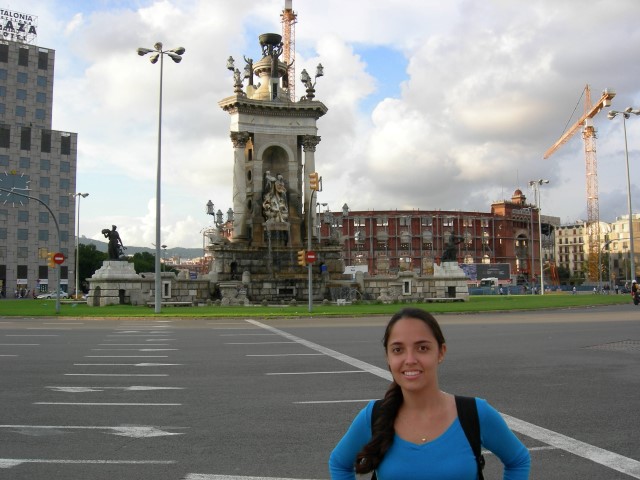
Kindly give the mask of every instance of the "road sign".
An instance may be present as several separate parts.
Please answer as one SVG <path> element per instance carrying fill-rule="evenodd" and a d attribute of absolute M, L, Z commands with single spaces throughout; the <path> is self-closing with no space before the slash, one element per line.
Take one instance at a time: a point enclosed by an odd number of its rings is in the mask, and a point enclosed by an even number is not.
<path fill-rule="evenodd" d="M 63 263 L 65 259 L 65 255 L 59 252 L 53 256 L 53 261 L 57 264 L 59 265 Z"/>
<path fill-rule="evenodd" d="M 307 251 L 306 254 L 306 259 L 307 263 L 313 263 L 316 261 L 317 257 L 316 252 L 312 251 Z"/>

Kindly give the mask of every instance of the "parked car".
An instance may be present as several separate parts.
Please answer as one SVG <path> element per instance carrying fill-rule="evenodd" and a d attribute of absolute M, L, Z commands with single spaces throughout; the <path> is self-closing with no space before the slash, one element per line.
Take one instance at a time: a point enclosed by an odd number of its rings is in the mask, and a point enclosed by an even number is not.
<path fill-rule="evenodd" d="M 53 299 L 57 297 L 55 292 L 49 292 L 38 295 L 36 298 L 39 299 Z M 60 297 L 61 299 L 65 299 L 69 297 L 66 291 L 60 291 Z"/>

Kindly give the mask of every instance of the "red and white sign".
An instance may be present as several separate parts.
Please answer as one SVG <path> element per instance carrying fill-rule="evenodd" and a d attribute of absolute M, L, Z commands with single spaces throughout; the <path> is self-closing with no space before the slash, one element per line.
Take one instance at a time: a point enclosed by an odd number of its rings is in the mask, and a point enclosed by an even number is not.
<path fill-rule="evenodd" d="M 65 259 L 65 255 L 59 252 L 55 254 L 54 253 L 53 260 L 54 262 L 59 265 L 63 263 Z"/>
<path fill-rule="evenodd" d="M 307 263 L 314 263 L 317 259 L 317 257 L 316 252 L 312 251 L 307 251 L 306 254 L 306 259 Z"/>

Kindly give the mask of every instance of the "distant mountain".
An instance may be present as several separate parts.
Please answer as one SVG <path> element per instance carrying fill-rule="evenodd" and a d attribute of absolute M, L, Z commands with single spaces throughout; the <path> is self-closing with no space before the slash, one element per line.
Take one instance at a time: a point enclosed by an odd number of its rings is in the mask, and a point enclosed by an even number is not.
<path fill-rule="evenodd" d="M 163 253 L 163 257 L 178 257 L 182 259 L 189 259 L 201 257 L 203 256 L 203 252 L 202 248 L 191 248 L 176 247 L 172 248 L 167 248 Z M 78 242 L 85 245 L 95 245 L 97 250 L 106 253 L 108 250 L 108 242 L 96 240 L 82 236 Z M 136 253 L 147 252 L 155 255 L 155 248 L 149 247 L 144 247 L 126 246 L 125 254 L 132 255 Z"/>

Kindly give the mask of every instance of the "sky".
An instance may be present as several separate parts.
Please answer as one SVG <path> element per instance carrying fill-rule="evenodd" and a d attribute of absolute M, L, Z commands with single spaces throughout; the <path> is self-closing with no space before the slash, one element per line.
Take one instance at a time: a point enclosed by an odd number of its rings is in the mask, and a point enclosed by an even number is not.
<path fill-rule="evenodd" d="M 318 200 L 338 212 L 346 202 L 351 210 L 450 210 L 490 212 L 492 202 L 510 198 L 518 187 L 533 202 L 529 180 L 550 180 L 539 189 L 542 212 L 566 223 L 587 219 L 584 141 L 579 131 L 546 161 L 542 155 L 583 113 L 585 85 L 590 85 L 592 102 L 607 88 L 616 92 L 611 109 L 640 108 L 640 28 L 640 3 L 636 0 L 448 0 L 292 0 L 297 19 L 295 29 L 297 76 L 304 68 L 311 73 L 322 62 L 325 75 L 317 80 L 315 97 L 329 108 L 317 125 L 321 141 L 315 152 L 316 168 L 324 182 Z M 233 93 L 233 79 L 225 64 L 230 54 L 241 67 L 243 56 L 260 59 L 259 33 L 281 33 L 280 15 L 285 0 L 22 0 L 3 4 L 8 9 L 38 16 L 37 45 L 56 50 L 53 129 L 78 133 L 78 171 L 76 191 L 90 194 L 81 200 L 80 235 L 104 241 L 101 230 L 116 224 L 126 246 L 154 246 L 158 123 L 159 66 L 136 54 L 137 47 L 151 47 L 160 40 L 167 48 L 182 46 L 187 50 L 180 65 L 165 60 L 163 77 L 161 243 L 171 247 L 202 247 L 202 229 L 213 225 L 205 206 L 208 200 L 225 213 L 232 204 L 233 152 L 229 137 L 230 117 L 217 104 Z M 628 213 L 625 147 L 622 118 L 607 120 L 608 107 L 595 117 L 600 220 L 609 222 Z M 640 116 L 626 121 L 633 211 L 640 207 Z M 298 77 L 295 92 L 304 92 Z"/>

